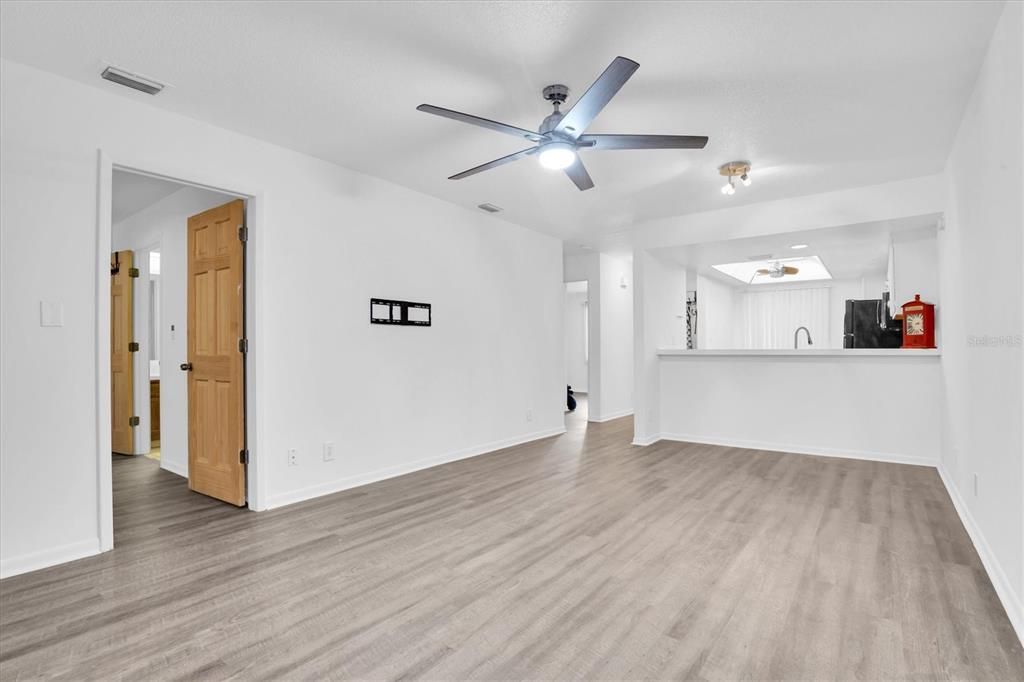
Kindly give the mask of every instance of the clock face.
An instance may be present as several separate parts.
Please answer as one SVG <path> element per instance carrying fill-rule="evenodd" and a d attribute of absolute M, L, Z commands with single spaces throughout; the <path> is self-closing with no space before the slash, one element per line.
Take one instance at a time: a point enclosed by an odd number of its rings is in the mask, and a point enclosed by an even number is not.
<path fill-rule="evenodd" d="M 911 313 L 906 316 L 905 325 L 906 323 L 906 335 L 924 335 L 924 317 L 922 313 Z"/>

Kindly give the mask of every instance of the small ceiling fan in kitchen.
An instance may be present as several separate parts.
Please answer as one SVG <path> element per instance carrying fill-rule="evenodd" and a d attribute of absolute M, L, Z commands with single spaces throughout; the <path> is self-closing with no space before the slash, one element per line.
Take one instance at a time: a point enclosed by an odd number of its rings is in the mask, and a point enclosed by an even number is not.
<path fill-rule="evenodd" d="M 763 268 L 756 270 L 754 277 L 761 276 L 767 276 L 771 278 L 781 278 L 787 275 L 795 275 L 799 272 L 799 268 L 793 266 L 783 265 L 780 261 L 776 261 L 769 264 L 769 268 Z"/>
<path fill-rule="evenodd" d="M 638 68 L 640 64 L 620 56 L 615 58 L 609 66 L 567 112 L 562 113 L 559 108 L 568 99 L 569 87 L 560 84 L 550 85 L 542 90 L 543 98 L 553 104 L 554 111 L 543 120 L 537 132 L 464 113 L 422 103 L 417 110 L 529 140 L 535 145 L 451 176 L 449 180 L 458 180 L 536 154 L 542 167 L 557 170 L 563 170 L 581 191 L 593 188 L 594 183 L 578 155 L 579 150 L 703 149 L 709 139 L 705 136 L 607 134 L 585 134 L 586 129 Z"/>

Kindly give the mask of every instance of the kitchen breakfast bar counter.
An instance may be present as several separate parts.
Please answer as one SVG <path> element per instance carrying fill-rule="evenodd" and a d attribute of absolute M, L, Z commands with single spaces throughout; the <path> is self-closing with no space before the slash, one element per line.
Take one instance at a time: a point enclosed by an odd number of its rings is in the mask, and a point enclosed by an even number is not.
<path fill-rule="evenodd" d="M 810 349 L 742 350 L 690 350 L 664 347 L 657 351 L 657 399 L 647 433 L 636 432 L 636 443 L 645 444 L 660 440 L 676 440 L 756 449 L 928 465 L 935 466 L 939 462 L 942 400 L 941 358 L 939 349 Z"/>
<path fill-rule="evenodd" d="M 792 356 L 827 357 L 938 357 L 940 353 L 939 349 L 863 349 L 806 348 L 794 349 L 703 349 L 659 348 L 657 352 L 658 356 L 762 356 L 769 357 Z"/>

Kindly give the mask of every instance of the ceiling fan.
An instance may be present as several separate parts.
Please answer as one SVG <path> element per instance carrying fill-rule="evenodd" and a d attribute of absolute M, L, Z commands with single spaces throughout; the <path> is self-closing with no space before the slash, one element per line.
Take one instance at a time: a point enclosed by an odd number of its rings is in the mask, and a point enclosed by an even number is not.
<path fill-rule="evenodd" d="M 780 262 L 777 261 L 770 264 L 768 268 L 764 268 L 756 270 L 756 275 L 766 275 L 772 278 L 780 278 L 786 275 L 794 275 L 798 273 L 799 269 L 793 266 L 785 266 Z"/>
<path fill-rule="evenodd" d="M 569 91 L 567 86 L 559 84 L 546 86 L 542 92 L 544 98 L 552 103 L 554 111 L 543 120 L 537 132 L 460 112 L 423 103 L 416 108 L 424 112 L 478 126 L 535 142 L 534 146 L 494 160 L 449 177 L 450 180 L 458 180 L 536 154 L 541 165 L 548 169 L 563 170 L 581 191 L 593 188 L 594 184 L 577 153 L 581 149 L 608 150 L 639 149 L 703 149 L 709 139 L 705 136 L 601 134 L 585 134 L 585 130 L 639 67 L 638 63 L 620 56 L 615 58 L 609 66 L 565 114 L 558 108 L 566 101 Z"/>

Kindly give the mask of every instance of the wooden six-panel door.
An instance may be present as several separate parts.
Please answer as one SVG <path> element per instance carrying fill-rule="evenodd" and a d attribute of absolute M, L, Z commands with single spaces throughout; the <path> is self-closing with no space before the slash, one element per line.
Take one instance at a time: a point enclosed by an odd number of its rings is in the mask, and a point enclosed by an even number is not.
<path fill-rule="evenodd" d="M 111 253 L 111 274 L 110 309 L 111 333 L 111 421 L 112 449 L 113 453 L 129 455 L 134 453 L 133 373 L 132 345 L 133 341 L 133 281 L 131 274 L 133 263 L 133 251 L 127 250 Z"/>
<path fill-rule="evenodd" d="M 240 506 L 245 505 L 245 466 L 240 455 L 244 448 L 244 356 L 240 343 L 243 336 L 244 243 L 240 240 L 239 229 L 244 224 L 244 202 L 236 200 L 188 219 L 188 359 L 182 368 L 188 370 L 189 455 L 189 486 L 192 490 Z"/>

